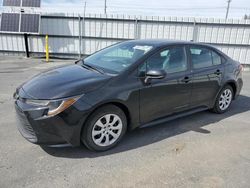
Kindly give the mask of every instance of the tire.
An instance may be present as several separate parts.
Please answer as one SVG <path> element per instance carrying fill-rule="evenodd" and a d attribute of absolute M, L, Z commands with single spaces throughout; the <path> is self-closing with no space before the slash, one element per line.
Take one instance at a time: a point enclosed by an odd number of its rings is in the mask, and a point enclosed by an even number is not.
<path fill-rule="evenodd" d="M 108 105 L 101 107 L 92 113 L 88 119 L 85 125 L 81 135 L 81 140 L 88 149 L 95 151 L 105 151 L 110 149 L 117 145 L 122 138 L 126 132 L 127 128 L 127 120 L 126 116 L 122 110 L 118 107 L 114 105 Z M 108 121 L 109 119 L 109 123 L 107 123 Z"/>
<path fill-rule="evenodd" d="M 234 92 L 231 86 L 229 85 L 224 86 L 223 88 L 218 95 L 216 99 L 215 104 L 212 110 L 212 111 L 216 113 L 221 114 L 227 111 L 229 108 L 232 102 L 234 94 Z"/>

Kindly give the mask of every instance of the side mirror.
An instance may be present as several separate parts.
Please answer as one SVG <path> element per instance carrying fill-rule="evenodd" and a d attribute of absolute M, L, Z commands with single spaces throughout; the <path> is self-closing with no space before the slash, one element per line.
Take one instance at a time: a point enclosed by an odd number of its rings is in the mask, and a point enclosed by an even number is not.
<path fill-rule="evenodd" d="M 155 79 L 161 79 L 165 78 L 167 74 L 166 73 L 164 70 L 149 70 L 146 74 L 145 83 L 147 83 L 150 81 L 148 80 Z"/>

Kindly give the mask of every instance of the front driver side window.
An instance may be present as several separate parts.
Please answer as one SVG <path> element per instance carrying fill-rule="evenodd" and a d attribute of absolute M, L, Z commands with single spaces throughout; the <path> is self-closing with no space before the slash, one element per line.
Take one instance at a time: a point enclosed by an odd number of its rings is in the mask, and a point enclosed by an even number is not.
<path fill-rule="evenodd" d="M 185 71 L 187 70 L 187 60 L 186 56 L 185 49 L 184 47 L 170 47 L 159 52 L 148 58 L 148 59 L 140 68 L 140 72 L 145 72 L 149 70 L 164 70 L 168 73 L 175 73 Z"/>

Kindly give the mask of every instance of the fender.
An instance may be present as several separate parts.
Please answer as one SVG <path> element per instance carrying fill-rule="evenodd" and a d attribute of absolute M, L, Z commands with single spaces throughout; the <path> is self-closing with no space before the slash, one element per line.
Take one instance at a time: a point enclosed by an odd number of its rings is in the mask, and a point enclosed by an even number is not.
<path fill-rule="evenodd" d="M 215 98 L 214 98 L 213 102 L 211 106 L 212 108 L 215 104 L 216 100 L 217 99 L 219 94 L 223 88 L 227 85 L 233 86 L 231 85 L 234 84 L 233 88 L 232 86 L 234 92 L 233 99 L 234 101 L 237 89 L 237 85 L 236 81 L 232 80 L 229 80 L 223 84 L 217 93 Z"/>
<path fill-rule="evenodd" d="M 115 105 L 122 109 L 126 116 L 127 117 L 128 125 L 129 130 L 133 130 L 134 129 L 140 125 L 139 116 L 139 105 L 137 110 L 133 108 L 128 106 L 126 101 L 125 101 L 118 99 L 110 99 L 108 100 L 103 101 L 100 103 L 98 103 L 92 106 L 92 107 L 89 114 L 88 114 L 87 118 L 99 108 L 102 106 L 106 105 L 111 104 Z"/>

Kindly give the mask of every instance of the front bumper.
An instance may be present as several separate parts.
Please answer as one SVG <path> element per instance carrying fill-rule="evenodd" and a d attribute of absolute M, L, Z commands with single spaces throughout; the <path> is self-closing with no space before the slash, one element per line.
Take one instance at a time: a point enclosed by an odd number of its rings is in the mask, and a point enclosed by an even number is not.
<path fill-rule="evenodd" d="M 81 144 L 80 139 L 82 127 L 89 113 L 90 106 L 82 101 L 79 101 L 63 112 L 55 116 L 47 118 L 37 118 L 38 115 L 41 114 L 42 109 L 31 108 L 31 107 L 19 100 L 15 100 L 15 106 L 17 117 L 17 125 L 18 129 L 22 136 L 32 143 L 42 145 L 53 145 L 66 143 L 70 144 L 74 146 L 78 146 Z"/>

